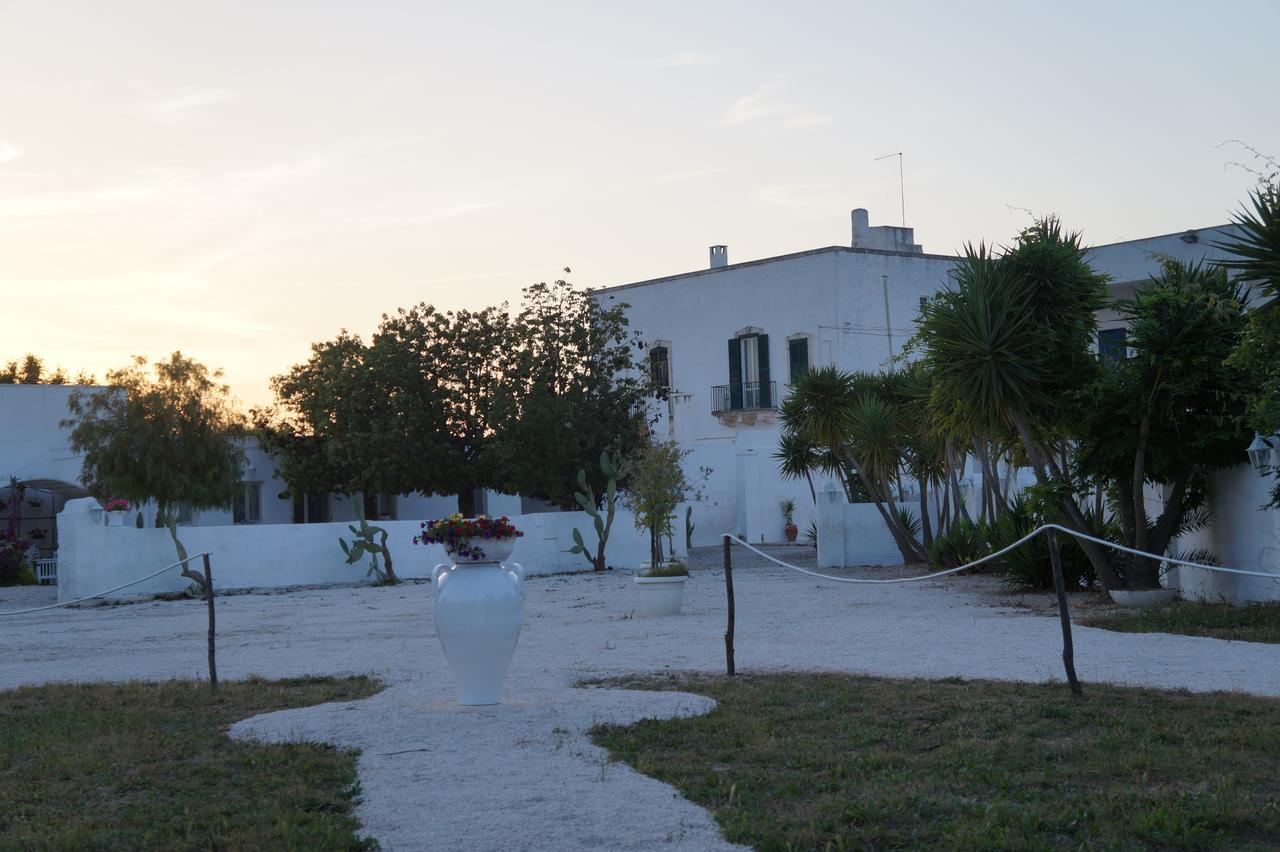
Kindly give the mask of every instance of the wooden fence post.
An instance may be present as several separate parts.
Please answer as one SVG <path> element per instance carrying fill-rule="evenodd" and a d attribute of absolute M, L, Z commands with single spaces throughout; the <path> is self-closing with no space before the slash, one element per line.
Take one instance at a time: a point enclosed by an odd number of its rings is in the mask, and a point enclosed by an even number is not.
<path fill-rule="evenodd" d="M 1054 530 L 1050 529 L 1047 533 L 1053 576 L 1059 611 L 1063 640 L 1063 648 L 1062 657 L 1067 678 L 1072 694 L 1078 697 L 1084 695 L 1077 677 L 1074 666 L 1073 641 L 1060 553 Z"/>
<path fill-rule="evenodd" d="M 735 676 L 734 643 L 735 621 L 735 604 L 732 573 L 731 552 L 732 543 L 727 535 L 723 539 L 723 558 L 727 598 L 727 627 L 725 635 L 726 667 L 728 676 Z"/>

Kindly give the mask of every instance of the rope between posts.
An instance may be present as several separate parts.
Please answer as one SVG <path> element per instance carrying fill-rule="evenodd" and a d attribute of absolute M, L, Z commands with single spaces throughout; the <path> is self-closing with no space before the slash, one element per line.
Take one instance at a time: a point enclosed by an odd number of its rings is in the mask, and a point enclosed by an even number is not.
<path fill-rule="evenodd" d="M 1280 574 L 1213 566 L 1145 552 L 1086 534 L 1049 522 L 1041 526 L 1014 542 L 999 550 L 964 565 L 916 577 L 885 579 L 870 579 L 839 577 L 813 571 L 784 562 L 762 551 L 730 533 L 723 534 L 723 538 L 747 548 L 762 557 L 783 567 L 808 575 L 837 582 L 860 584 L 892 584 L 922 581 L 963 571 L 997 558 L 1015 549 L 1041 533 L 1053 530 L 1127 553 L 1177 565 L 1231 574 L 1261 577 L 1280 581 Z"/>
<path fill-rule="evenodd" d="M 0 611 L 0 616 L 13 616 L 49 610 L 72 605 L 104 596 L 141 583 L 153 578 L 174 568 L 199 558 L 210 555 L 208 551 L 190 556 L 185 559 L 166 566 L 146 576 L 96 594 L 50 605 L 19 610 L 7 611 Z"/>

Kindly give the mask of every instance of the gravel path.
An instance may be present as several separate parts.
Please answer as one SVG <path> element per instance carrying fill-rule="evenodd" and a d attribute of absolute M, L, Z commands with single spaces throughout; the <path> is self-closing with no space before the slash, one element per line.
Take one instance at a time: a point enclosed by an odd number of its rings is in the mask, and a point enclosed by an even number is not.
<path fill-rule="evenodd" d="M 671 788 L 608 760 L 584 735 L 593 724 L 708 712 L 714 702 L 689 694 L 572 688 L 581 679 L 618 674 L 723 669 L 724 593 L 717 548 L 696 554 L 683 617 L 650 620 L 634 616 L 635 594 L 628 576 L 613 574 L 530 578 L 526 622 L 507 683 L 507 704 L 489 708 L 461 708 L 453 703 L 450 676 L 430 622 L 431 586 L 310 590 L 288 594 L 228 596 L 218 601 L 219 665 L 221 677 L 373 673 L 390 687 L 366 701 L 279 712 L 239 722 L 231 734 L 268 740 L 322 740 L 363 749 L 359 770 L 365 799 L 358 812 L 366 830 L 388 849 L 728 849 L 708 813 L 678 796 Z M 881 587 L 837 585 L 785 571 L 736 550 L 737 662 L 741 670 L 831 670 L 896 676 L 984 678 L 1033 681 L 1061 680 L 1057 619 L 995 605 L 966 578 Z M 200 602 L 176 601 L 68 610 L 0 619 L 0 688 L 49 681 L 203 677 L 205 612 Z M 1206 691 L 1229 690 L 1280 697 L 1280 646 L 1156 634 L 1122 634 L 1076 627 L 1077 668 L 1082 679 Z M 0 590 L 0 612 L 53 600 L 50 590 Z M 782 557 L 812 567 L 812 556 L 796 548 Z"/>

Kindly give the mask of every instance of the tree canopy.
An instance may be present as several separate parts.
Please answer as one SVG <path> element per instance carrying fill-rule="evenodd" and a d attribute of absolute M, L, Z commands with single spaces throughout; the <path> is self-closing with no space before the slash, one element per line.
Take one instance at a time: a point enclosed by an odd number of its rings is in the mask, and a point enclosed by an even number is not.
<path fill-rule="evenodd" d="M 384 316 L 368 343 L 344 331 L 332 341 L 313 345 L 311 358 L 272 380 L 277 405 L 254 413 L 265 446 L 277 453 L 289 490 L 379 491 L 459 494 L 460 510 L 468 514 L 473 491 L 482 487 L 544 499 L 572 508 L 576 470 L 605 451 L 626 457 L 645 438 L 643 410 L 648 378 L 636 368 L 634 352 L 639 343 L 627 325 L 624 305 L 604 309 L 591 295 L 560 280 L 525 288 L 520 311 L 513 317 L 505 304 L 476 311 L 441 311 L 425 303 Z M 593 470 L 590 483 L 601 493 L 606 485 Z"/>
<path fill-rule="evenodd" d="M 136 357 L 131 365 L 107 373 L 109 390 L 75 391 L 69 401 L 70 416 L 62 425 L 71 428 L 71 448 L 83 457 L 83 481 L 92 494 L 127 498 L 133 502 L 156 501 L 159 514 L 170 530 L 181 560 L 187 555 L 176 535 L 176 516 L 178 508 L 205 509 L 226 507 L 232 501 L 242 472 L 243 454 L 236 439 L 243 431 L 242 417 L 232 404 L 228 387 L 218 382 L 222 375 L 175 351 L 168 359 L 149 366 L 145 358 Z"/>

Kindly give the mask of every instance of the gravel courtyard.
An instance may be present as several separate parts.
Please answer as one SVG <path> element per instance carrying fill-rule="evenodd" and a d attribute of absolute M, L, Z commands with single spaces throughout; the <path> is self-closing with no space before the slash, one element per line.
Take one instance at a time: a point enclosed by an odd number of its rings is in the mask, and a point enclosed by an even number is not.
<path fill-rule="evenodd" d="M 389 688 L 366 701 L 293 710 L 244 720 L 231 734 L 269 740 L 314 739 L 359 748 L 363 802 L 358 813 L 366 831 L 389 849 L 728 849 L 709 814 L 677 796 L 671 788 L 609 761 L 584 735 L 593 724 L 706 712 L 713 702 L 694 695 L 574 688 L 583 678 L 659 671 L 724 671 L 725 598 L 719 548 L 695 552 L 682 617 L 649 620 L 636 616 L 631 577 L 620 573 L 530 578 L 525 626 L 507 681 L 505 705 L 463 709 L 453 703 L 450 677 L 431 623 L 431 585 L 413 584 L 392 588 L 344 588 L 221 597 L 218 601 L 218 663 L 221 678 L 373 673 Z M 1034 681 L 1061 680 L 1057 618 L 997 605 L 968 578 L 879 587 L 836 584 L 779 569 L 739 548 L 734 551 L 737 598 L 737 663 L 740 670 L 826 670 L 896 676 L 985 678 Z M 158 601 L 129 605 L 58 610 L 0 619 L 0 688 L 51 681 L 151 679 L 205 676 L 204 605 L 194 601 Z M 1125 634 L 1075 627 L 1077 669 L 1084 680 L 1206 691 L 1228 690 L 1280 697 L 1280 646 L 1166 635 Z M 0 612 L 53 601 L 51 589 L 0 589 Z M 788 547 L 781 557 L 812 568 L 812 551 Z"/>

